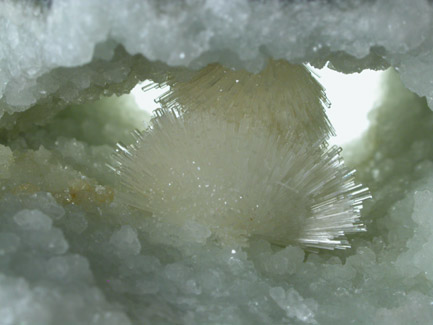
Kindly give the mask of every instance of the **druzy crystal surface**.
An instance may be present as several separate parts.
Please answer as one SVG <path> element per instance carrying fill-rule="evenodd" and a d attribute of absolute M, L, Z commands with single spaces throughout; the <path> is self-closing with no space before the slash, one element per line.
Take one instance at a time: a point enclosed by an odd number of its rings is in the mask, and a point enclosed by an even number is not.
<path fill-rule="evenodd" d="M 432 224 L 433 190 L 433 116 L 430 109 L 433 96 L 433 32 L 431 1 L 422 0 L 346 1 L 233 1 L 189 0 L 177 1 L 99 0 L 89 1 L 67 0 L 0 0 L 0 239 L 0 324 L 399 324 L 432 324 L 433 276 Z M 308 63 L 319 68 L 329 61 L 329 67 L 345 72 L 394 67 L 386 73 L 382 99 L 371 113 L 369 130 L 359 141 L 348 144 L 342 154 L 348 167 L 357 169 L 357 181 L 369 187 L 373 198 L 366 202 L 360 216 L 368 231 L 346 236 L 351 249 L 309 251 L 298 245 L 277 245 L 265 237 L 250 237 L 247 245 L 217 245 L 205 226 L 189 222 L 183 228 L 160 222 L 119 200 L 118 176 L 107 165 L 114 166 L 112 155 L 116 143 L 134 145 L 133 129 L 145 130 L 149 116 L 135 107 L 128 96 L 115 97 L 129 92 L 139 81 L 150 79 L 161 85 L 190 82 L 200 69 L 216 63 L 244 74 L 265 71 L 269 59 L 288 61 L 292 64 Z"/>

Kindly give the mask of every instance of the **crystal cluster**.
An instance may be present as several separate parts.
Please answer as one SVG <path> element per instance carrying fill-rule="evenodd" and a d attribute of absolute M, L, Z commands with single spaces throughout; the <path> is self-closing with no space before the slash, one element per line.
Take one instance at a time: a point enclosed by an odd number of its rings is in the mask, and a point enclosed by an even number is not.
<path fill-rule="evenodd" d="M 130 146 L 118 145 L 117 164 L 114 168 L 124 186 L 123 200 L 132 206 L 152 213 L 154 217 L 163 222 L 171 222 L 181 228 L 191 228 L 194 236 L 204 240 L 213 234 L 219 242 L 244 242 L 249 236 L 259 236 L 277 245 L 300 244 L 306 246 L 332 249 L 348 247 L 343 234 L 364 230 L 363 225 L 358 223 L 363 200 L 370 196 L 367 189 L 355 184 L 352 172 L 343 166 L 338 147 L 328 148 L 326 142 L 331 129 L 322 105 L 326 100 L 323 90 L 305 67 L 292 65 L 282 61 L 271 61 L 262 73 L 254 75 L 244 71 L 232 71 L 216 64 L 201 71 L 188 82 L 176 82 L 160 100 L 163 108 L 157 111 L 150 128 L 143 133 L 136 133 L 135 143 Z"/>

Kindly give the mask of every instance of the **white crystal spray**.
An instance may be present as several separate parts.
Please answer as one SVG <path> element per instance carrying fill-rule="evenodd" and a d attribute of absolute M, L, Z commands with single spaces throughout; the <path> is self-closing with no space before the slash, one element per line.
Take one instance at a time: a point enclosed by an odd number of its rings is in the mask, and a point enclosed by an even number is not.
<path fill-rule="evenodd" d="M 182 227 L 188 224 L 195 224 L 212 234 L 212 239 L 227 244 L 247 245 L 249 236 L 261 237 L 277 245 L 299 244 L 303 246 L 332 249 L 349 247 L 344 234 L 365 230 L 359 219 L 363 200 L 369 197 L 368 189 L 356 184 L 353 172 L 344 167 L 338 147 L 328 148 L 327 140 L 333 131 L 324 111 L 327 101 L 323 90 L 305 66 L 289 64 L 283 61 L 271 61 L 265 70 L 258 74 L 231 70 L 218 65 L 211 65 L 197 73 L 191 80 L 184 82 L 169 80 L 170 90 L 159 99 L 163 109 L 157 110 L 149 128 L 143 132 L 135 132 L 136 142 L 129 146 L 118 145 L 113 168 L 120 177 L 122 185 L 120 196 L 127 204 L 149 212 L 160 222 Z"/>

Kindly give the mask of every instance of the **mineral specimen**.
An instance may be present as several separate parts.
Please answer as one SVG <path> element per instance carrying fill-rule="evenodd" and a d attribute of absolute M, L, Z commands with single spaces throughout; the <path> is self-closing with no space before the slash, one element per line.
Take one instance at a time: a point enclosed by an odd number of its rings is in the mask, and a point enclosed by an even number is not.
<path fill-rule="evenodd" d="M 0 5 L 0 275 L 0 324 L 353 324 L 432 324 L 433 314 L 432 221 L 433 175 L 433 116 L 427 104 L 432 106 L 433 32 L 431 0 L 347 0 L 311 1 L 191 0 L 171 1 L 149 0 L 1 0 Z M 168 205 L 159 204 L 154 210 L 165 212 L 164 218 L 153 218 L 142 210 L 125 205 L 114 173 L 104 165 L 116 163 L 109 158 L 118 140 L 130 149 L 135 140 L 130 135 L 147 117 L 124 96 L 116 98 L 111 95 L 123 95 L 146 78 L 172 87 L 152 131 L 142 131 L 144 145 L 158 133 L 166 134 L 165 123 L 174 123 L 173 133 L 186 123 L 193 124 L 207 136 L 224 126 L 232 128 L 216 137 L 215 146 L 228 144 L 244 153 L 261 145 L 265 152 L 281 152 L 285 146 L 259 143 L 260 134 L 271 140 L 281 135 L 289 121 L 276 111 L 275 119 L 258 119 L 249 111 L 249 117 L 232 115 L 227 105 L 217 105 L 229 97 L 188 92 L 199 100 L 195 108 L 183 87 L 203 77 L 222 76 L 215 81 L 224 93 L 238 90 L 236 82 L 227 84 L 224 75 L 239 75 L 239 85 L 255 79 L 250 73 L 264 73 L 268 60 L 321 67 L 329 61 L 329 67 L 345 72 L 394 67 L 396 71 L 387 71 L 383 97 L 370 115 L 371 125 L 360 141 L 348 144 L 341 153 L 349 169 L 357 168 L 357 179 L 370 188 L 373 199 L 366 201 L 360 218 L 369 231 L 346 234 L 351 249 L 310 252 L 296 244 L 283 247 L 271 243 L 271 238 L 250 235 L 246 245 L 217 245 L 213 239 L 225 232 L 206 223 L 188 222 L 181 226 L 160 220 L 186 220 L 188 215 L 197 217 L 198 210 L 177 200 L 177 207 L 184 207 L 185 215 Z M 284 84 L 256 87 L 237 107 L 256 108 L 255 115 L 272 117 L 256 96 L 270 100 Z M 269 167 L 264 164 L 247 180 L 248 165 L 232 178 L 216 179 L 227 188 L 219 193 L 233 199 L 229 189 L 239 175 L 250 193 L 258 192 L 251 182 Z M 312 119 L 322 121 L 319 127 L 305 132 L 318 139 L 330 129 L 320 110 Z M 192 158 L 180 153 L 177 147 L 172 150 L 182 158 L 180 166 L 192 174 Z M 246 148 L 221 138 L 244 134 Z M 321 88 L 316 87 L 311 109 L 321 101 L 325 103 Z M 215 123 L 205 129 L 193 121 L 212 118 Z M 237 162 L 227 167 L 226 149 L 218 157 L 224 167 L 239 168 Z M 144 155 L 147 170 L 161 172 L 158 166 L 147 166 L 152 155 Z M 166 140 L 170 147 L 177 142 L 183 149 L 186 145 L 173 136 Z M 269 156 L 273 167 L 285 157 Z M 309 127 L 290 126 L 299 135 Z M 286 142 L 291 149 L 299 150 L 298 142 Z M 201 105 L 209 99 L 225 114 L 209 105 Z M 180 198 L 197 200 L 187 193 L 179 193 Z M 251 131 L 245 122 L 263 126 Z M 191 178 L 188 185 L 204 185 Z M 227 203 L 242 211 L 243 205 Z M 227 121 L 228 115 L 242 123 Z M 405 87 L 428 99 L 417 97 Z M 252 154 L 253 162 L 261 155 Z M 201 91 L 212 89 L 207 84 Z M 246 156 L 233 153 L 233 158 Z M 277 76 L 285 70 L 276 69 Z"/>

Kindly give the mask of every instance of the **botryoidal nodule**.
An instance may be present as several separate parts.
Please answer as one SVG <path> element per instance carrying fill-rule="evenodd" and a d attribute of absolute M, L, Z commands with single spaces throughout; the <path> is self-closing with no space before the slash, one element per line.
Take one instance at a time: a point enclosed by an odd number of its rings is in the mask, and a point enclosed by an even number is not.
<path fill-rule="evenodd" d="M 218 65 L 211 65 L 197 73 L 191 80 L 182 82 L 169 79 L 170 90 L 160 98 L 161 108 L 156 111 L 148 129 L 142 132 L 135 132 L 135 143 L 128 146 L 118 145 L 112 167 L 121 181 L 119 196 L 126 204 L 151 213 L 158 222 L 172 224 L 175 228 L 188 226 L 193 229 L 205 229 L 205 239 L 215 240 L 221 243 L 247 245 L 249 236 L 261 237 L 272 243 L 282 246 L 296 244 L 307 247 L 332 249 L 349 247 L 345 234 L 364 231 L 365 227 L 359 220 L 363 201 L 370 196 L 368 189 L 354 182 L 354 172 L 345 167 L 338 147 L 328 147 L 327 140 L 333 131 L 324 111 L 324 106 L 327 102 L 323 89 L 306 67 L 272 60 L 265 70 L 258 74 L 231 70 Z"/>

